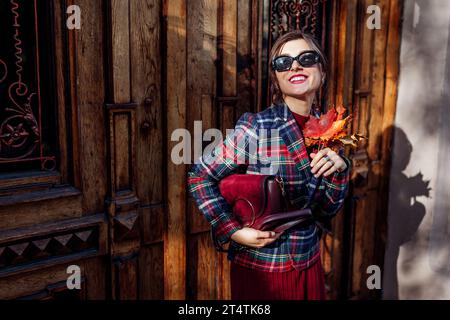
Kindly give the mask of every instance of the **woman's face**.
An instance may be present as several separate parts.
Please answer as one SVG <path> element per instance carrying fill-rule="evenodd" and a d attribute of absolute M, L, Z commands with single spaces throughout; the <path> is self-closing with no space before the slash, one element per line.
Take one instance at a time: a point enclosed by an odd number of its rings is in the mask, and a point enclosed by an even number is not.
<path fill-rule="evenodd" d="M 307 68 L 303 67 L 296 61 L 294 61 L 290 70 L 282 72 L 275 71 L 280 89 L 285 97 L 288 96 L 295 98 L 304 98 L 308 96 L 313 96 L 320 87 L 322 83 L 322 74 L 319 64 Z M 288 42 L 284 44 L 279 55 L 288 55 L 292 57 L 296 57 L 301 53 L 312 49 L 304 39 L 296 39 Z"/>

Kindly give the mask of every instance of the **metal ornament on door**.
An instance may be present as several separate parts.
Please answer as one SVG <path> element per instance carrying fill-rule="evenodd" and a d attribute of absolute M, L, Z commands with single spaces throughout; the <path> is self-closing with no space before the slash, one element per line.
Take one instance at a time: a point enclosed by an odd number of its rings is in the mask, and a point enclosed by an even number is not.
<path fill-rule="evenodd" d="M 39 63 L 39 52 L 37 0 L 32 2 L 20 0 L 3 1 L 0 10 L 2 36 L 0 37 L 3 49 L 0 53 L 0 164 L 7 164 L 40 161 L 41 170 L 55 170 L 55 157 L 44 155 L 44 144 L 42 136 L 42 116 Z"/>

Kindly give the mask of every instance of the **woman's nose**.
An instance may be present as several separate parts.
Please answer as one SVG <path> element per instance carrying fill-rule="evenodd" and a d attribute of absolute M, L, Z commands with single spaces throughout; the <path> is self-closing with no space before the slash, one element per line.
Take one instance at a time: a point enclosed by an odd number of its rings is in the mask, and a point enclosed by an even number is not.
<path fill-rule="evenodd" d="M 297 60 L 294 60 L 292 66 L 291 65 L 291 70 L 295 70 L 302 69 L 302 67 Z"/>

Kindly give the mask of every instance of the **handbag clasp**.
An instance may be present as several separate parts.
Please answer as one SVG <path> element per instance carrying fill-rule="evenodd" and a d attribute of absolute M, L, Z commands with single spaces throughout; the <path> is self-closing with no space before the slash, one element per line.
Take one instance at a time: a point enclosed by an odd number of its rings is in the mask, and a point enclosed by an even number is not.
<path fill-rule="evenodd" d="M 284 185 L 284 181 L 282 177 L 278 176 L 276 176 L 276 179 L 275 179 L 280 186 L 282 192 L 283 198 L 286 195 Z"/>

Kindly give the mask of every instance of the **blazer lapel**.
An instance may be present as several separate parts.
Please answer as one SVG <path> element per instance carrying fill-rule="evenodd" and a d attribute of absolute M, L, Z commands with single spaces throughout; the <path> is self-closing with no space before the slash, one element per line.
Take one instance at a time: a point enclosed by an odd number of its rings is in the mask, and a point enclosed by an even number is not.
<path fill-rule="evenodd" d="M 294 161 L 302 182 L 302 186 L 307 186 L 307 190 L 311 187 L 310 182 L 315 179 L 311 172 L 309 156 L 305 144 L 303 135 L 294 117 L 286 104 L 284 104 L 277 106 L 278 112 L 277 118 L 279 133 L 286 145 L 288 150 Z"/>

